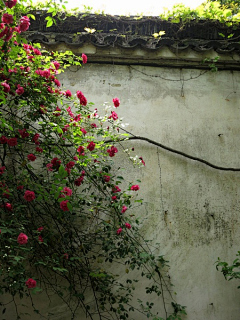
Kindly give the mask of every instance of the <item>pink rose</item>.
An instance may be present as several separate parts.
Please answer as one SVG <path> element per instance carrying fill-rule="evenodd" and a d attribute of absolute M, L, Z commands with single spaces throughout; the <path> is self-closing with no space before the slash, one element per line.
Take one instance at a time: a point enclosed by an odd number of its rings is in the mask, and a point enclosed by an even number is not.
<path fill-rule="evenodd" d="M 60 63 L 56 61 L 53 61 L 53 65 L 54 65 L 56 70 L 58 70 L 60 66 Z"/>
<path fill-rule="evenodd" d="M 118 186 L 114 186 L 112 189 L 113 194 L 114 193 L 121 192 L 121 190 Z"/>
<path fill-rule="evenodd" d="M 117 120 L 118 118 L 118 116 L 116 112 L 112 111 L 110 116 L 107 118 L 111 119 L 112 117 L 113 120 Z"/>
<path fill-rule="evenodd" d="M 93 151 L 95 147 L 95 143 L 91 141 L 88 145 L 87 148 L 89 151 Z"/>
<path fill-rule="evenodd" d="M 4 13 L 2 17 L 2 22 L 8 24 L 9 24 L 13 23 L 13 16 L 10 14 Z"/>
<path fill-rule="evenodd" d="M 87 104 L 87 99 L 86 98 L 81 91 L 77 91 L 77 96 L 80 101 L 80 104 L 84 106 L 88 105 Z"/>
<path fill-rule="evenodd" d="M 61 84 L 59 80 L 58 79 L 54 79 L 54 83 L 59 87 L 61 86 Z"/>
<path fill-rule="evenodd" d="M 36 160 L 36 156 L 34 154 L 30 154 L 27 156 L 29 161 L 35 161 Z"/>
<path fill-rule="evenodd" d="M 58 106 L 57 106 L 54 112 L 52 113 L 56 116 L 60 116 L 61 110 Z"/>
<path fill-rule="evenodd" d="M 34 54 L 37 55 L 42 55 L 41 51 L 36 48 L 33 48 Z"/>
<path fill-rule="evenodd" d="M 48 163 L 46 166 L 48 170 L 49 171 L 53 171 L 53 170 L 52 167 L 53 169 L 53 164 L 52 163 Z"/>
<path fill-rule="evenodd" d="M 17 242 L 21 245 L 23 245 L 27 243 L 28 242 L 28 238 L 26 234 L 22 233 L 20 233 L 17 239 Z"/>
<path fill-rule="evenodd" d="M 117 196 L 112 196 L 112 200 L 114 201 L 117 200 Z"/>
<path fill-rule="evenodd" d="M 61 190 L 62 193 L 67 196 L 71 196 L 72 194 L 72 189 L 68 188 L 69 187 L 64 187 L 63 190 Z"/>
<path fill-rule="evenodd" d="M 67 98 L 68 97 L 71 97 L 72 95 L 71 91 L 70 90 L 66 90 L 65 94 Z"/>
<path fill-rule="evenodd" d="M 117 231 L 118 236 L 122 231 L 122 228 L 119 228 Z"/>
<path fill-rule="evenodd" d="M 80 129 L 81 131 L 84 135 L 87 134 L 87 131 L 83 128 Z"/>
<path fill-rule="evenodd" d="M 29 202 L 33 201 L 36 197 L 34 192 L 32 191 L 26 190 L 24 195 L 24 199 Z"/>
<path fill-rule="evenodd" d="M 28 289 L 31 289 L 36 287 L 36 281 L 34 279 L 30 278 L 25 282 L 25 283 Z"/>
<path fill-rule="evenodd" d="M 67 205 L 67 203 L 70 201 L 66 200 L 61 202 L 60 203 L 60 208 L 64 211 L 69 211 L 69 209 Z"/>
<path fill-rule="evenodd" d="M 128 208 L 124 205 L 122 208 L 121 213 L 125 213 L 127 209 Z"/>
<path fill-rule="evenodd" d="M 44 228 L 45 227 L 39 227 L 37 230 L 38 232 L 42 232 Z"/>
<path fill-rule="evenodd" d="M 86 64 L 87 62 L 87 57 L 83 52 L 82 55 L 82 60 L 83 64 Z"/>
<path fill-rule="evenodd" d="M 140 189 L 139 186 L 140 185 L 132 185 L 131 188 L 131 190 L 136 191 Z"/>
<path fill-rule="evenodd" d="M 84 153 L 84 147 L 83 146 L 79 146 L 77 150 L 80 156 L 81 154 L 83 157 Z"/>
<path fill-rule="evenodd" d="M 9 0 L 5 1 L 5 3 L 6 7 L 10 8 L 10 9 L 16 5 L 17 1 L 18 0 Z"/>
<path fill-rule="evenodd" d="M 120 100 L 118 98 L 114 98 L 113 101 L 114 105 L 116 108 L 119 107 L 120 104 Z"/>
<path fill-rule="evenodd" d="M 125 226 L 127 229 L 131 229 L 131 225 L 129 223 L 125 223 Z"/>
<path fill-rule="evenodd" d="M 1 83 L 1 84 L 4 88 L 4 92 L 7 93 L 10 91 L 10 87 L 8 83 L 4 82 Z"/>
<path fill-rule="evenodd" d="M 29 20 L 30 21 L 28 17 L 27 16 L 23 16 L 20 20 L 20 23 L 19 28 L 20 32 L 23 32 L 28 30 L 30 24 Z"/>
<path fill-rule="evenodd" d="M 22 88 L 20 85 L 17 85 L 18 90 L 17 88 L 16 92 L 18 95 L 22 95 L 24 92 L 23 86 Z"/>
<path fill-rule="evenodd" d="M 139 157 L 139 158 L 144 166 L 145 166 L 145 162 L 142 157 Z"/>

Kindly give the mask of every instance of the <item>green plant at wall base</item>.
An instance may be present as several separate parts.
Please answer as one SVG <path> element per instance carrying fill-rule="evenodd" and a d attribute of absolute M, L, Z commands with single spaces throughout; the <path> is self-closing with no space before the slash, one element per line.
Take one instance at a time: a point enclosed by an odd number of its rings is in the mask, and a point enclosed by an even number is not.
<path fill-rule="evenodd" d="M 239 258 L 235 259 L 232 264 L 233 265 L 230 265 L 226 262 L 220 260 L 222 259 L 218 258 L 216 265 L 217 270 L 221 269 L 220 270 L 223 274 L 226 280 L 231 281 L 229 280 L 236 279 L 240 279 L 240 262 Z M 238 257 L 240 256 L 240 251 L 237 251 L 239 252 L 235 255 Z M 240 288 L 240 286 L 237 287 Z"/>
<path fill-rule="evenodd" d="M 117 141 L 128 136 L 118 133 L 121 122 L 116 112 L 120 104 L 119 98 L 114 98 L 112 104 L 104 106 L 105 115 L 99 116 L 98 112 L 79 89 L 74 95 L 70 90 L 63 89 L 57 77 L 67 65 L 87 63 L 87 56 L 76 57 L 71 52 L 57 53 L 40 50 L 40 46 L 28 44 L 21 34 L 29 28 L 29 16 L 22 16 L 23 6 L 22 1 L 10 0 L 0 3 L 1 14 L 0 37 L 0 162 L 0 250 L 1 254 L 0 275 L 0 293 L 10 295 L 15 306 L 17 319 L 25 319 L 25 314 L 21 315 L 18 310 L 18 298 L 28 298 L 35 312 L 45 319 L 51 319 L 51 315 L 41 315 L 46 310 L 37 310 L 32 299 L 33 295 L 42 291 L 54 293 L 66 306 L 71 314 L 71 319 L 75 319 L 80 308 L 90 320 L 97 314 L 100 319 L 126 319 L 139 312 L 144 314 L 149 318 L 160 320 L 164 318 L 153 312 L 153 299 L 161 298 L 164 306 L 165 319 L 179 319 L 184 309 L 174 302 L 172 312 L 166 311 L 165 294 L 172 296 L 170 285 L 164 276 L 164 268 L 168 265 L 163 256 L 155 256 L 150 242 L 144 240 L 139 230 L 140 220 L 136 218 L 137 208 L 142 202 L 137 195 L 140 188 L 137 181 L 126 181 L 121 174 L 122 168 L 115 168 L 114 159 L 118 156 Z M 136 284 L 139 280 L 133 277 L 138 274 L 148 281 L 146 288 L 142 288 L 146 298 L 139 305 L 131 304 Z M 135 164 L 143 166 L 143 158 L 135 159 Z M 2 311 L 3 317 L 9 305 L 8 301 Z M 91 304 L 86 298 L 91 297 Z"/>

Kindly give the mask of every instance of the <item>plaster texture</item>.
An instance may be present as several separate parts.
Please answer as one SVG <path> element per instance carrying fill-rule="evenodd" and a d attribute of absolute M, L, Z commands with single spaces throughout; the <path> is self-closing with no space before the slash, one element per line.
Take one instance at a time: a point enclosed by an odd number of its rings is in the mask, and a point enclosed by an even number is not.
<path fill-rule="evenodd" d="M 141 180 L 141 194 L 145 202 L 139 213 L 147 218 L 142 226 L 142 232 L 146 238 L 152 239 L 157 246 L 158 254 L 164 254 L 170 265 L 168 273 L 175 286 L 173 290 L 177 292 L 176 300 L 187 308 L 186 320 L 238 320 L 240 312 L 238 282 L 226 282 L 221 273 L 216 271 L 215 262 L 218 257 L 232 263 L 239 248 L 240 228 L 240 212 L 239 192 L 240 172 L 222 171 L 211 168 L 203 164 L 166 151 L 144 142 L 132 141 L 125 142 L 126 148 L 134 146 L 136 153 L 146 161 L 146 167 L 139 170 L 133 170 L 126 159 L 127 176 L 135 180 L 137 175 Z M 240 89 L 239 84 L 240 76 L 239 72 L 229 71 L 220 71 L 216 73 L 209 71 L 172 68 L 94 64 L 88 64 L 76 72 L 68 71 L 60 81 L 74 92 L 79 89 L 86 95 L 89 101 L 93 101 L 100 112 L 102 103 L 116 97 L 120 98 L 121 104 L 116 113 L 130 125 L 126 129 L 135 135 L 143 136 L 194 156 L 199 157 L 219 166 L 240 168 L 240 153 L 239 144 L 240 128 L 239 124 L 240 116 Z M 137 295 L 144 301 L 144 293 L 139 287 Z M 136 313 L 134 319 L 145 319 Z"/>

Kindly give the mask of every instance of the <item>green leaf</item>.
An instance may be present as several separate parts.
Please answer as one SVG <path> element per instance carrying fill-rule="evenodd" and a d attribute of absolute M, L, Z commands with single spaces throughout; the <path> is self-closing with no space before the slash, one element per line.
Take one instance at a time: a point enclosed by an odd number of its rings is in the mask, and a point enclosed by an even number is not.
<path fill-rule="evenodd" d="M 48 20 L 46 27 L 51 27 L 53 24 L 53 20 Z"/>

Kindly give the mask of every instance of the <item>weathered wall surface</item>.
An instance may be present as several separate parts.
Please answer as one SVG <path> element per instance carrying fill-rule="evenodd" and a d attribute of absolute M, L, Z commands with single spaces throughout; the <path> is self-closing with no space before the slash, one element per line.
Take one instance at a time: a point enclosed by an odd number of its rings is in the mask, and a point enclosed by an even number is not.
<path fill-rule="evenodd" d="M 146 161 L 146 167 L 133 174 L 134 179 L 138 173 L 141 181 L 141 194 L 146 202 L 144 209 L 140 213 L 147 215 L 147 220 L 141 229 L 147 238 L 153 239 L 155 243 L 159 243 L 159 253 L 165 254 L 170 263 L 169 275 L 174 283 L 178 302 L 187 306 L 187 320 L 238 320 L 240 311 L 239 299 L 240 295 L 236 282 L 226 282 L 221 273 L 217 272 L 214 264 L 218 257 L 231 262 L 239 249 L 240 231 L 240 186 L 240 172 L 220 171 L 158 148 L 145 142 L 130 141 L 127 146 L 134 146 L 136 153 Z M 220 166 L 240 168 L 240 150 L 239 146 L 240 128 L 240 107 L 239 103 L 240 93 L 240 72 L 220 71 L 216 73 L 194 70 L 155 67 L 88 64 L 76 72 L 67 71 L 61 83 L 73 91 L 81 90 L 100 111 L 102 102 L 110 101 L 117 96 L 122 101 L 117 113 L 129 124 L 127 130 L 136 135 L 147 137 L 170 147 L 201 158 Z M 144 299 L 144 293 L 138 290 L 140 298 Z M 135 319 L 142 319 L 138 314 Z"/>
<path fill-rule="evenodd" d="M 142 181 L 140 194 L 146 202 L 137 213 L 147 218 L 141 229 L 146 239 L 152 239 L 157 246 L 156 254 L 164 254 L 170 265 L 168 273 L 174 285 L 173 291 L 177 293 L 176 299 L 178 303 L 187 306 L 186 320 L 239 320 L 240 307 L 239 302 L 240 292 L 235 281 L 226 282 L 221 273 L 216 271 L 214 263 L 219 256 L 226 261 L 232 262 L 239 248 L 240 232 L 240 172 L 222 171 L 211 168 L 203 164 L 163 150 L 145 142 L 133 141 L 125 142 L 126 147 L 135 147 L 136 153 L 146 161 L 146 167 L 139 170 L 132 170 L 129 162 L 125 159 L 126 173 L 132 179 L 139 177 Z M 216 73 L 209 71 L 135 65 L 93 64 L 89 63 L 79 70 L 72 68 L 59 78 L 64 86 L 74 92 L 81 90 L 86 96 L 88 100 L 94 102 L 100 113 L 103 101 L 111 102 L 113 97 L 120 97 L 121 105 L 117 110 L 118 115 L 124 118 L 129 125 L 126 129 L 134 134 L 149 138 L 173 148 L 208 161 L 219 166 L 240 168 L 240 150 L 239 146 L 240 136 L 240 72 L 220 71 Z M 50 313 L 56 314 L 50 319 L 69 320 L 69 315 L 53 295 L 50 302 L 41 293 L 37 298 L 37 306 L 46 317 Z M 16 320 L 14 307 L 7 310 L 6 320 Z M 136 298 L 146 299 L 140 286 L 136 292 Z M 26 316 L 22 319 L 44 319 L 38 315 Z M 137 320 L 146 319 L 137 313 L 133 318 Z M 84 316 L 80 314 L 79 319 L 84 320 Z M 157 308 L 160 302 L 155 301 Z"/>

